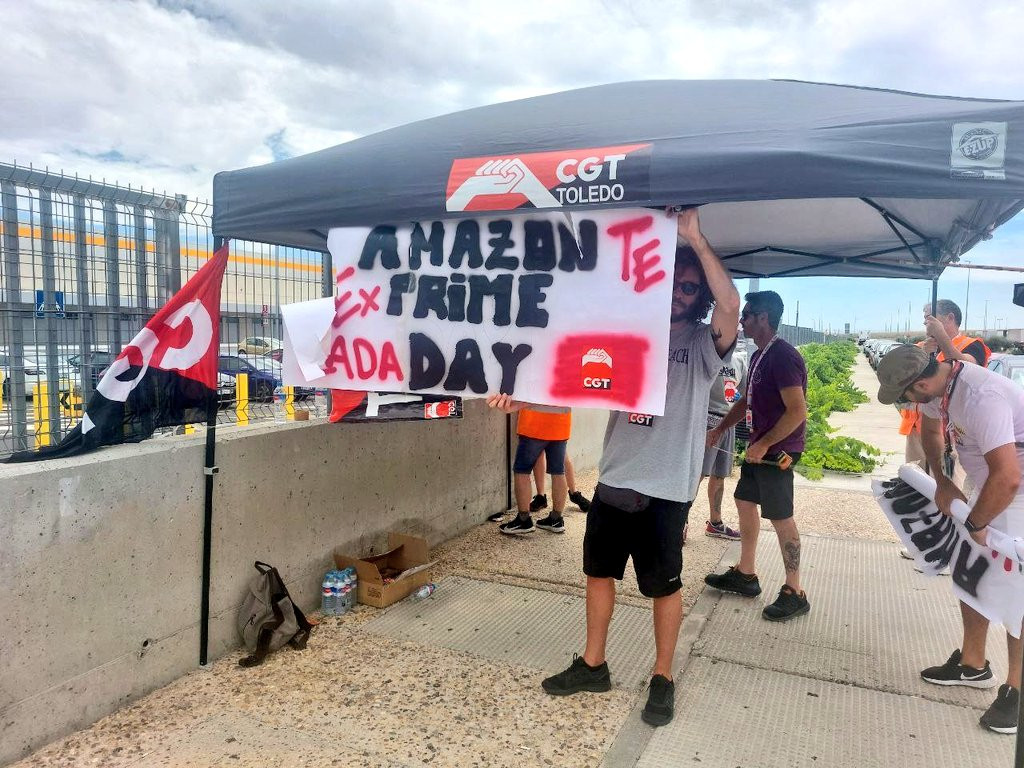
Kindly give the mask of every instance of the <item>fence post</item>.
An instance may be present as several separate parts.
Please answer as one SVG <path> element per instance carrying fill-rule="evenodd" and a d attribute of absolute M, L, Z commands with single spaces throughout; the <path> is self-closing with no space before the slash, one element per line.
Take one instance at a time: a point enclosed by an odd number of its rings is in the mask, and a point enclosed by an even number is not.
<path fill-rule="evenodd" d="M 14 451 L 28 450 L 26 393 L 23 367 L 15 367 L 15 362 L 24 360 L 24 335 L 22 318 L 18 316 L 19 308 L 25 306 L 21 293 L 20 248 L 17 195 L 15 185 L 9 181 L 0 181 L 0 201 L 3 211 L 3 230 L 2 247 L 4 258 L 4 290 L 6 299 L 3 303 L 3 319 L 7 326 L 8 352 L 11 362 L 11 376 L 8 386 L 11 409 L 11 420 Z"/>
<path fill-rule="evenodd" d="M 111 347 L 116 350 L 123 348 L 120 319 L 119 256 L 119 228 L 117 218 L 116 204 L 112 201 L 108 200 L 103 203 L 103 235 L 105 251 L 106 301 L 107 306 L 114 308 L 113 314 L 108 315 L 108 326 L 106 333 Z"/>
<path fill-rule="evenodd" d="M 136 204 L 133 208 L 134 248 L 136 261 L 135 266 L 135 272 L 136 294 L 139 313 L 142 318 L 149 314 L 148 278 L 145 221 L 145 210 L 142 205 Z"/>
<path fill-rule="evenodd" d="M 47 432 L 52 440 L 59 442 L 61 433 L 59 393 L 60 393 L 60 376 L 58 364 L 57 333 L 57 325 L 60 319 L 56 314 L 47 314 L 42 318 L 37 318 L 37 325 L 40 321 L 45 326 L 46 352 L 46 379 L 52 386 L 47 387 L 46 413 L 49 421 Z M 52 191 L 41 187 L 39 191 L 39 203 L 42 246 L 43 302 L 46 309 L 57 306 L 56 299 L 56 285 Z"/>
<path fill-rule="evenodd" d="M 77 311 L 80 324 L 81 342 L 80 364 L 82 396 L 83 402 L 88 402 L 92 392 L 93 361 L 92 352 L 95 344 L 94 319 L 91 306 L 88 267 L 88 249 L 84 195 L 76 193 L 73 198 L 75 272 L 76 280 L 76 297 Z"/>

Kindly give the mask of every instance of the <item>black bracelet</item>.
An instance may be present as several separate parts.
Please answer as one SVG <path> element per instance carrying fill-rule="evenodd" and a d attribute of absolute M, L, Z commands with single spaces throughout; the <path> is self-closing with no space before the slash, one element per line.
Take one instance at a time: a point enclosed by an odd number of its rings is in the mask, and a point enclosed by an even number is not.
<path fill-rule="evenodd" d="M 973 533 L 978 532 L 982 530 L 988 526 L 986 525 L 977 525 L 971 522 L 969 515 L 963 522 L 964 526 L 969 532 Z"/>

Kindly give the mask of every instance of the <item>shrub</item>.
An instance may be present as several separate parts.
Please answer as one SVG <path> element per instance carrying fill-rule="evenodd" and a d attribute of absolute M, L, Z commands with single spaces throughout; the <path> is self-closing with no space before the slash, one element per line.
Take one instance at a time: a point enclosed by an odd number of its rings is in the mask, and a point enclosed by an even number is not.
<path fill-rule="evenodd" d="M 833 411 L 850 412 L 858 405 L 868 400 L 867 394 L 854 386 L 850 374 L 859 350 L 853 342 L 847 342 L 824 344 L 813 343 L 801 346 L 799 350 L 804 357 L 808 374 L 807 404 L 808 408 L 805 450 L 796 469 L 810 479 L 821 479 L 824 469 L 841 472 L 861 473 L 873 471 L 881 452 L 877 448 L 854 438 L 832 435 L 836 430 L 828 424 L 827 418 Z"/>

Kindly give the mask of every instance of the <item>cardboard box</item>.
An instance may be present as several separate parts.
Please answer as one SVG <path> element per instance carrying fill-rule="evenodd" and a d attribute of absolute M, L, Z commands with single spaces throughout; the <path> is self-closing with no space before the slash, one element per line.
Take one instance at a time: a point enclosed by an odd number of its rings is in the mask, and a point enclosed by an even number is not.
<path fill-rule="evenodd" d="M 430 567 L 436 562 L 430 560 L 429 546 L 423 538 L 392 532 L 388 536 L 388 551 L 361 559 L 344 555 L 338 550 L 334 550 L 334 561 L 337 569 L 352 567 L 357 571 L 358 583 L 357 595 L 359 603 L 380 607 L 385 607 L 405 598 L 417 589 L 431 581 Z M 385 577 L 394 579 L 385 583 Z"/>

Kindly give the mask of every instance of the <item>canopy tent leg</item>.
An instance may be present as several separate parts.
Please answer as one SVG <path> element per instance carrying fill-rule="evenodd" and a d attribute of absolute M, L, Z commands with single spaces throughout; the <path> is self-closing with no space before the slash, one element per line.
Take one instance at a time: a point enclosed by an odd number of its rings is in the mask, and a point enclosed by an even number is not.
<path fill-rule="evenodd" d="M 1020 701 L 1020 695 L 1018 695 L 1018 720 L 1016 740 L 1014 768 L 1024 768 L 1024 705 Z M 1018 690 L 1024 689 L 1024 684 Z"/>

